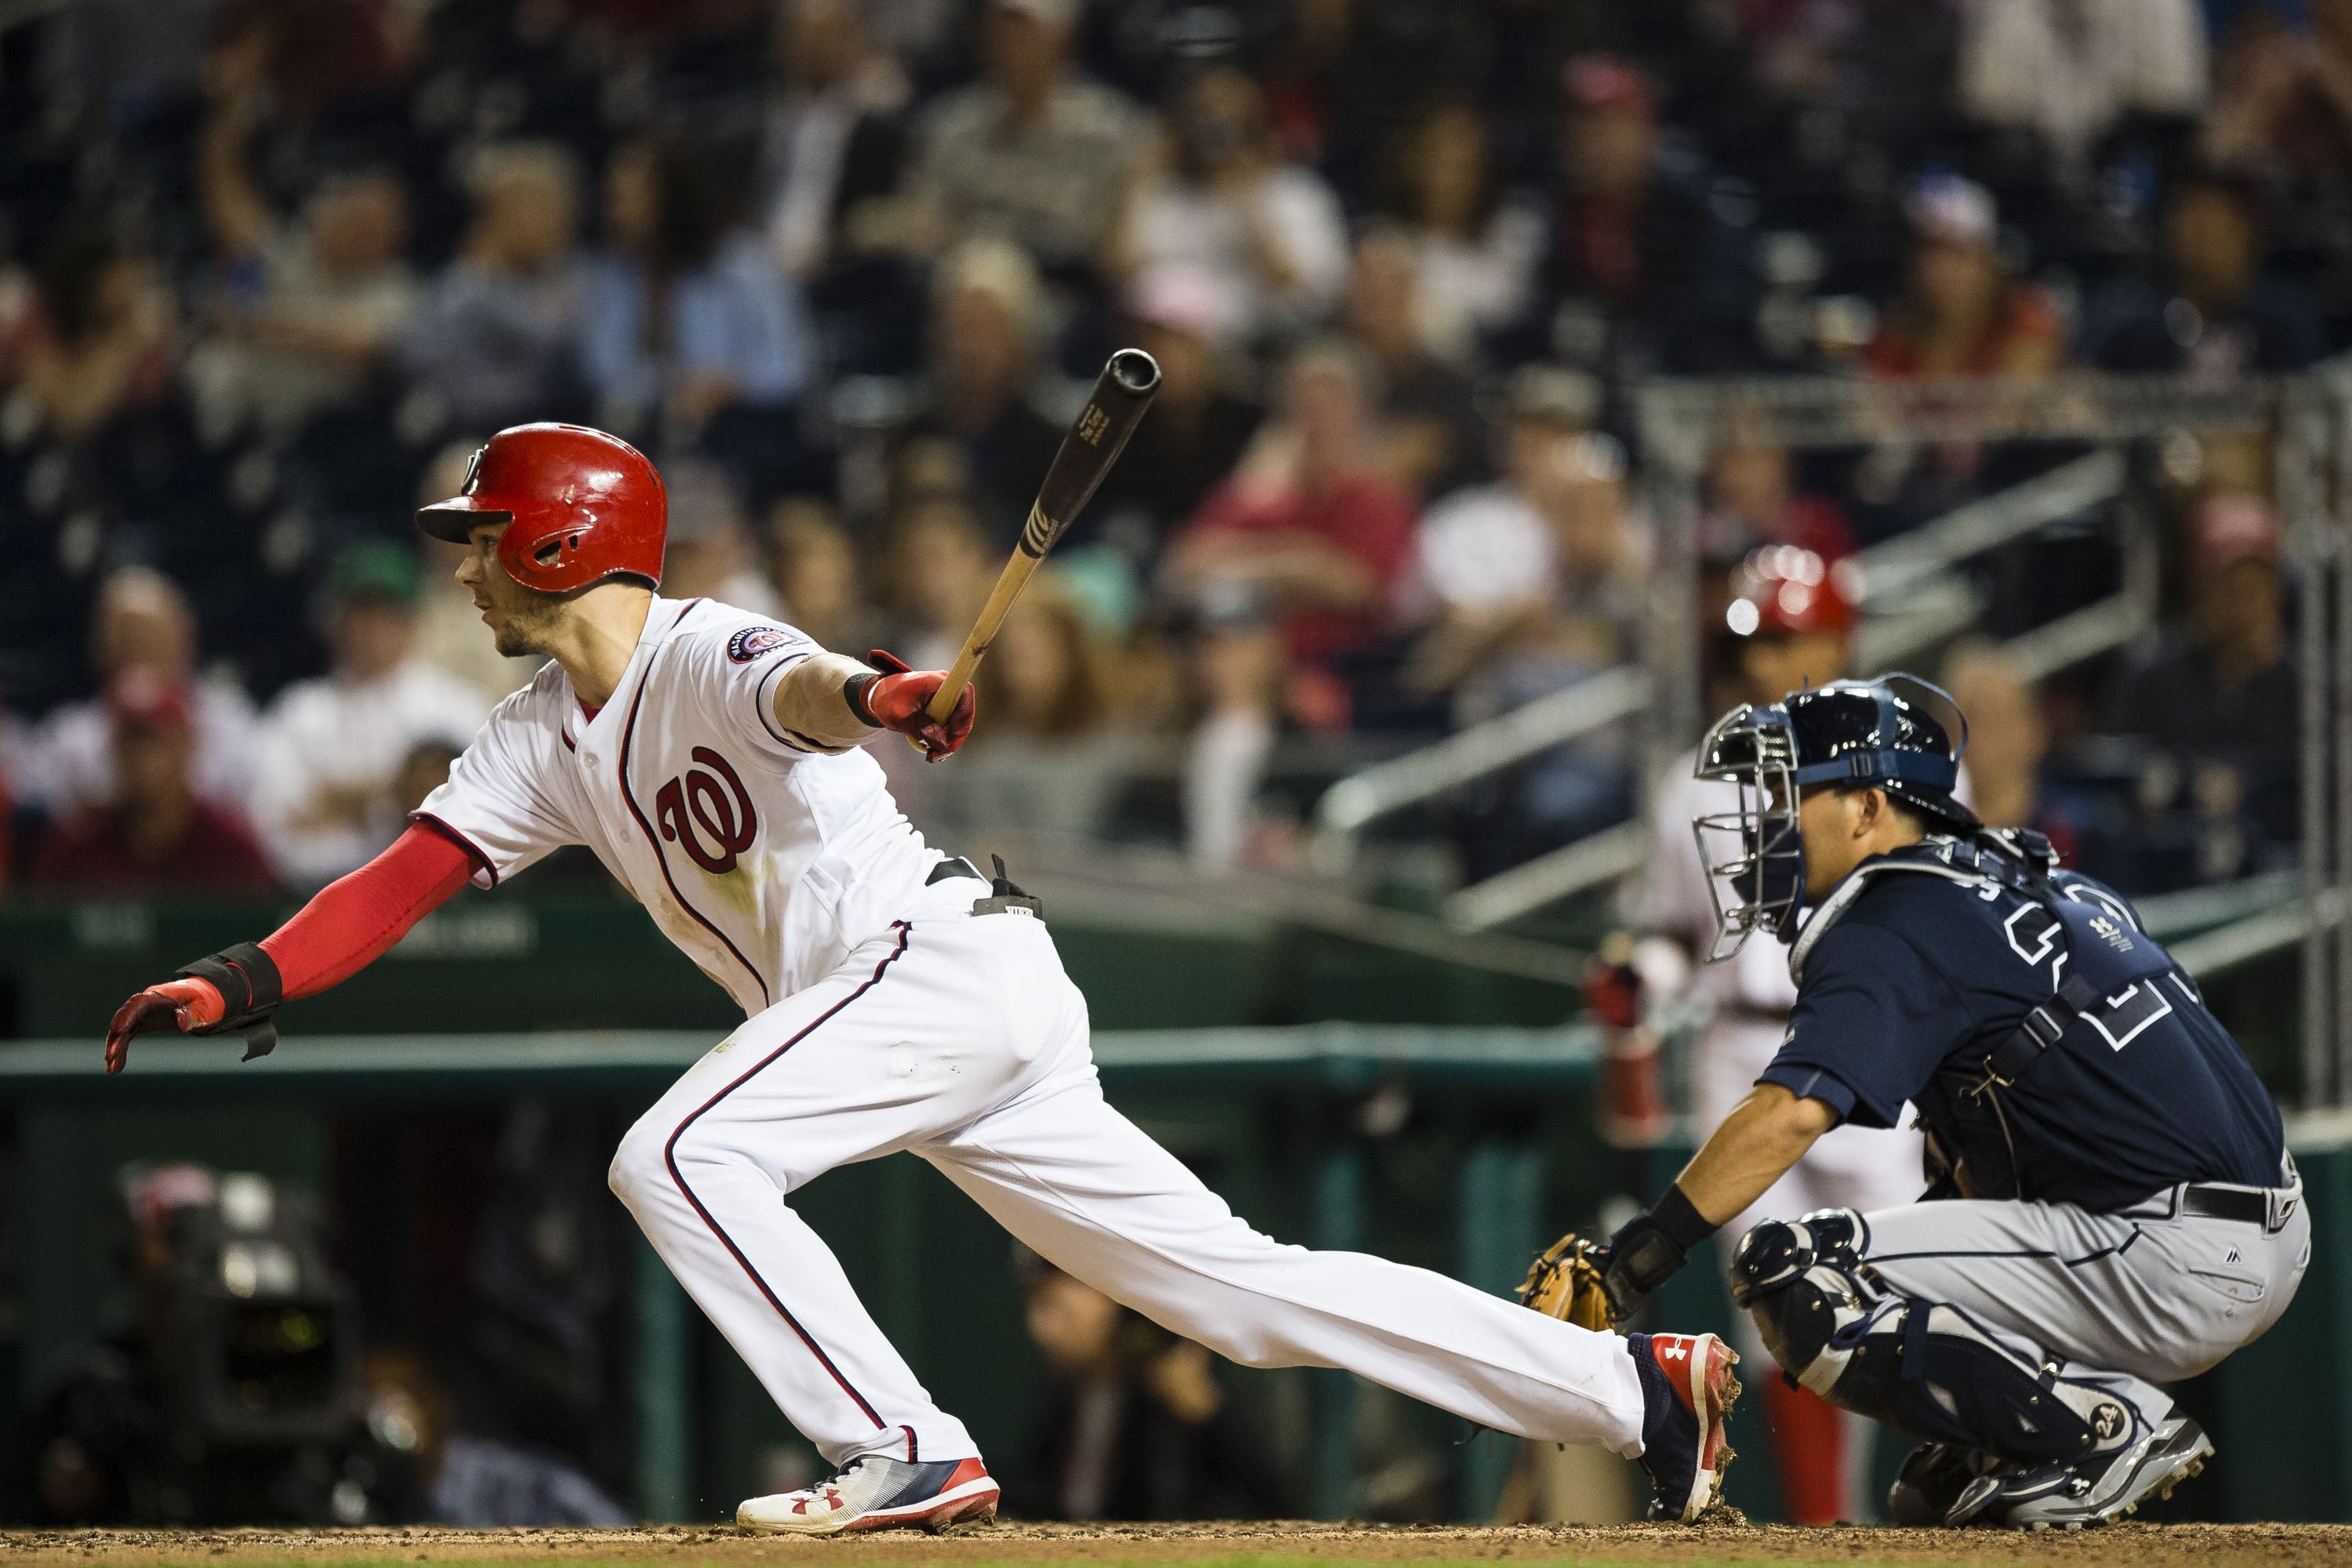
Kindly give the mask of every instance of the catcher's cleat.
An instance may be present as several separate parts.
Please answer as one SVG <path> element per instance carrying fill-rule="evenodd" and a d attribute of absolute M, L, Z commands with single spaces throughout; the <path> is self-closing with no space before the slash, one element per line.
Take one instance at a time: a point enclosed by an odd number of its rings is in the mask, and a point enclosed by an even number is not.
<path fill-rule="evenodd" d="M 1981 1453 L 1952 1444 L 1932 1442 L 1920 1445 L 1904 1461 L 1886 1498 L 1889 1521 L 1903 1527 L 1934 1527 L 1945 1524 L 1951 1510 L 1967 1487 L 1991 1468 L 1993 1461 Z"/>
<path fill-rule="evenodd" d="M 1733 1456 L 1726 1439 L 1726 1421 L 1740 1389 L 1730 1369 L 1738 1358 L 1718 1335 L 1628 1334 L 1626 1346 L 1635 1362 L 1645 1400 L 1642 1464 L 1657 1491 L 1648 1517 L 1655 1521 L 1694 1521 L 1718 1499 L 1722 1473 Z"/>
<path fill-rule="evenodd" d="M 1949 1525 L 1978 1524 L 2023 1530 L 2078 1530 L 2127 1516 L 2151 1498 L 2168 1498 L 2176 1486 L 2200 1472 L 2214 1450 L 2211 1442 L 2194 1421 L 2175 1416 L 2121 1450 L 2069 1467 L 2051 1464 L 2005 1468 L 1977 1479 L 1963 1490 L 1946 1518 Z"/>
<path fill-rule="evenodd" d="M 805 1489 L 755 1498 L 740 1504 L 737 1516 L 739 1529 L 756 1533 L 821 1535 L 892 1528 L 923 1527 L 936 1532 L 960 1522 L 984 1522 L 994 1518 L 1000 1489 L 978 1458 L 916 1463 L 867 1455 L 852 1460 L 834 1478 Z"/>

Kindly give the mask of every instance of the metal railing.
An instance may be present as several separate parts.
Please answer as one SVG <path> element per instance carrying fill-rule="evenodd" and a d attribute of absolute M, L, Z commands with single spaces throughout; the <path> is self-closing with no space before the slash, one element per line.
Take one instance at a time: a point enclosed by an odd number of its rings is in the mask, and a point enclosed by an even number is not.
<path fill-rule="evenodd" d="M 1866 670 L 1893 668 L 1962 632 L 1978 619 L 1983 605 L 1958 570 L 1966 562 L 2120 498 L 2124 492 L 2128 468 L 2120 451 L 2104 448 L 1991 496 L 1961 506 L 1943 516 L 1857 554 L 1848 565 L 1854 602 L 1868 616 L 1857 638 L 1856 663 Z M 2154 577 L 2141 584 L 2128 572 L 2126 591 L 2093 608 L 2138 612 L 2095 623 L 2103 633 L 2120 624 L 2122 641 L 2135 636 L 2153 612 Z M 2089 647 L 2083 633 L 2053 640 L 2047 652 L 2034 647 L 2035 678 L 2116 645 L 2114 641 Z M 2078 647 L 2084 650 L 2052 664 L 2051 658 Z M 2008 651 L 2016 658 L 2030 651 L 2013 645 Z"/>
<path fill-rule="evenodd" d="M 2182 377 L 2062 376 L 2026 385 L 1987 381 L 1894 385 L 1840 378 L 1649 384 L 1636 395 L 1649 511 L 1661 524 L 1643 659 L 1339 781 L 1317 806 L 1314 863 L 1328 874 L 1349 867 L 1367 826 L 1617 722 L 1638 718 L 1646 782 L 1685 751 L 1699 726 L 1696 541 L 1702 475 L 1713 448 L 1734 434 L 1806 450 L 1884 444 L 2031 440 L 2094 443 L 2098 448 L 2000 493 L 1974 501 L 1853 558 L 1854 595 L 1865 616 L 1856 662 L 1879 668 L 1907 661 L 1975 625 L 1984 608 L 1964 569 L 1969 561 L 2106 505 L 2120 507 L 2121 583 L 2114 593 L 2009 639 L 2002 649 L 2023 677 L 2033 681 L 2140 639 L 2157 625 L 2161 544 L 2155 519 L 2135 503 L 2125 443 L 2274 431 L 2284 436 L 2279 500 L 2298 542 L 2306 679 L 2306 842 L 2328 846 L 2336 866 L 2352 875 L 2352 635 L 2326 639 L 2332 616 L 2352 624 L 2352 584 L 2336 586 L 2336 574 L 2352 573 L 2352 543 L 2339 542 L 2352 503 L 2352 401 L 2341 366 L 2308 377 L 2217 383 Z M 1638 870 L 1647 844 L 1642 824 L 1608 828 L 1452 894 L 1444 913 L 1459 927 L 1486 930 Z M 2312 872 L 2297 933 L 2323 984 L 2306 1004 L 2306 1076 L 2352 1088 L 2352 925 L 2321 908 L 2323 872 Z"/>
<path fill-rule="evenodd" d="M 1958 571 L 1967 561 L 2122 496 L 2128 469 L 2121 453 L 2103 449 L 1953 511 L 1855 556 L 1848 565 L 1857 603 L 1869 616 L 1858 640 L 1857 660 L 1867 668 L 1887 668 L 1945 640 L 1976 621 L 1983 606 Z M 1404 755 L 1376 763 L 1333 784 L 1318 804 L 1313 860 L 1327 874 L 1343 873 L 1353 862 L 1362 831 L 1375 820 L 1435 798 L 1560 745 L 1651 710 L 1654 687 L 1646 669 L 1630 664 L 1608 671 Z M 1448 920 L 1473 930 L 1487 930 L 1633 873 L 1646 858 L 1646 827 L 1634 821 L 1606 828 L 1453 893 L 1444 906 Z M 2021 636 L 2004 648 L 2028 679 L 2035 679 L 2132 640 L 2154 624 L 2157 543 L 2147 530 L 2126 530 L 2125 584 L 2116 594 Z"/>
<path fill-rule="evenodd" d="M 1444 794 L 1645 710 L 1652 687 L 1646 670 L 1631 665 L 1618 667 L 1458 732 L 1421 750 L 1372 765 L 1335 784 L 1318 802 L 1314 855 L 1318 868 L 1332 873 L 1345 870 L 1353 859 L 1358 836 L 1372 821 Z"/>

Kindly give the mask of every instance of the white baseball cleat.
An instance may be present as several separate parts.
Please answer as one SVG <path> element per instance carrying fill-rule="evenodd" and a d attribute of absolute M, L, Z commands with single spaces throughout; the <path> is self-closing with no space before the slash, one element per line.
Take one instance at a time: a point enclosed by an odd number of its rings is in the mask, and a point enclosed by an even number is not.
<path fill-rule="evenodd" d="M 2150 1499 L 2168 1498 L 2176 1486 L 2200 1473 L 2215 1449 L 2200 1427 L 2184 1416 L 2167 1420 L 2116 1453 L 2075 1465 L 2009 1466 L 1979 1478 L 1960 1493 L 1947 1517 L 1948 1525 L 1984 1524 L 2023 1530 L 2077 1530 L 2127 1517 Z"/>
<path fill-rule="evenodd" d="M 958 1522 L 984 1522 L 994 1518 L 1000 1489 L 979 1458 L 916 1463 L 866 1455 L 852 1460 L 834 1478 L 805 1489 L 755 1498 L 740 1504 L 735 1521 L 740 1530 L 758 1533 L 822 1535 L 881 1529 L 919 1527 L 939 1532 Z"/>

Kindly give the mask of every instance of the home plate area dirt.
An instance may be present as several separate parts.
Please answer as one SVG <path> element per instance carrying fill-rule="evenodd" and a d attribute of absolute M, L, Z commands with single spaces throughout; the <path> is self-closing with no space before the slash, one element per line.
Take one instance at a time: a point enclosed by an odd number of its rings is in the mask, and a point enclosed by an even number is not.
<path fill-rule="evenodd" d="M 1713 1568 L 1754 1564 L 2114 1565 L 2149 1568 L 2352 1563 L 2352 1527 L 2309 1525 L 2126 1525 L 2071 1534 L 1752 1526 L 1727 1521 L 1688 1527 L 1388 1527 L 1304 1522 L 1247 1522 L 1143 1526 L 996 1525 L 961 1528 L 939 1538 L 907 1531 L 814 1542 L 744 1536 L 728 1529 L 457 1531 L 427 1528 L 345 1531 L 0 1531 L 0 1560 L 99 1564 L 194 1564 L 204 1568 L 244 1568 L 245 1564 L 503 1564 L 571 1563 L 656 1565 L 754 1563 L 941 1565 L 956 1568 L 1077 1563 L 1200 1563 L 1220 1568 L 1328 1568 L 1341 1563 L 1685 1564 Z"/>

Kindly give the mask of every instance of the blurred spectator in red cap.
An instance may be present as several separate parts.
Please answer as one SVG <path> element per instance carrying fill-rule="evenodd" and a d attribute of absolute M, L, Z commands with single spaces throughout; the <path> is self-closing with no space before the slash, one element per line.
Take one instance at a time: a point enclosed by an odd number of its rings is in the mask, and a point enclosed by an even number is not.
<path fill-rule="evenodd" d="M 206 799 L 232 805 L 243 799 L 251 786 L 257 718 L 252 701 L 236 683 L 225 679 L 196 682 L 197 631 L 194 614 L 178 586 L 150 567 L 130 566 L 114 570 L 100 585 L 94 608 L 90 656 L 101 680 L 110 682 L 140 671 L 173 685 L 189 687 L 195 738 L 194 788 Z M 30 736 L 26 755 L 17 760 L 15 783 L 23 802 L 59 816 L 78 807 L 103 805 L 116 796 L 114 713 L 103 696 L 65 706 L 53 712 Z"/>
<path fill-rule="evenodd" d="M 2040 377 L 2058 367 L 2063 345 L 2063 323 L 2053 305 L 2041 290 L 2016 279 L 1997 247 L 1998 216 L 1993 198 L 1983 187 L 1958 174 L 1937 171 L 1920 178 L 1906 205 L 1915 237 L 1904 294 L 1886 310 L 1864 360 L 1871 374 L 1899 380 L 1976 376 Z"/>
<path fill-rule="evenodd" d="M 1696 372 L 1736 364 L 1746 355 L 1754 285 L 1740 237 L 1709 203 L 1704 174 L 1686 155 L 1661 149 L 1655 87 L 1641 68 L 1613 56 L 1591 54 L 1575 57 L 1565 68 L 1563 159 L 1566 179 L 1557 209 L 1540 300 L 1570 300 L 1604 310 L 1612 340 L 1606 351 L 1629 372 L 1657 368 Z M 1556 321 L 1546 335 L 1558 348 L 1561 329 Z"/>
<path fill-rule="evenodd" d="M 1125 258 L 1131 267 L 1180 264 L 1195 268 L 1224 297 L 1224 307 L 1244 341 L 1307 326 L 1325 312 L 1338 295 L 1346 268 L 1346 225 L 1338 198 L 1318 174 L 1280 158 L 1267 122 L 1263 92 L 1255 79 L 1237 68 L 1219 66 L 1196 76 L 1174 100 L 1164 142 L 1131 207 Z"/>
<path fill-rule="evenodd" d="M 2200 773 L 2196 794 L 2210 815 L 2222 793 L 2250 805 L 2272 834 L 2291 830 L 2291 786 L 2296 766 L 2298 722 L 2297 680 L 2285 617 L 2284 535 L 2268 502 L 2251 496 L 2226 494 L 2206 498 L 2195 513 L 2187 546 L 2191 584 L 2189 625 L 2127 666 L 2120 680 L 2108 727 L 2116 732 L 2146 738 Z"/>
<path fill-rule="evenodd" d="M 1286 369 L 1281 416 L 1261 431 L 1234 477 L 1213 493 L 1170 553 L 1169 571 L 1177 590 L 1198 592 L 1215 583 L 1241 583 L 1263 592 L 1279 608 L 1293 658 L 1310 663 L 1364 647 L 1388 629 L 1398 584 L 1411 554 L 1415 511 L 1411 497 L 1381 473 L 1372 446 L 1368 368 L 1345 342 L 1320 342 L 1298 352 Z"/>
<path fill-rule="evenodd" d="M 194 741 L 192 695 L 185 686 L 150 670 L 137 670 L 118 678 L 108 693 L 118 785 L 112 805 L 79 811 L 51 829 L 35 853 L 30 872 L 32 886 L 49 890 L 124 897 L 164 893 L 260 893 L 275 885 L 261 847 L 247 826 L 227 810 L 199 799 L 193 784 Z"/>
<path fill-rule="evenodd" d="M 1130 288 L 1126 307 L 1139 344 L 1161 366 L 1161 384 L 1151 409 L 1089 505 L 1098 536 L 1148 570 L 1170 532 L 1197 510 L 1212 489 L 1234 470 L 1263 416 L 1263 408 L 1250 395 L 1232 334 L 1234 321 L 1214 283 L 1196 268 L 1171 263 L 1145 269 Z"/>

